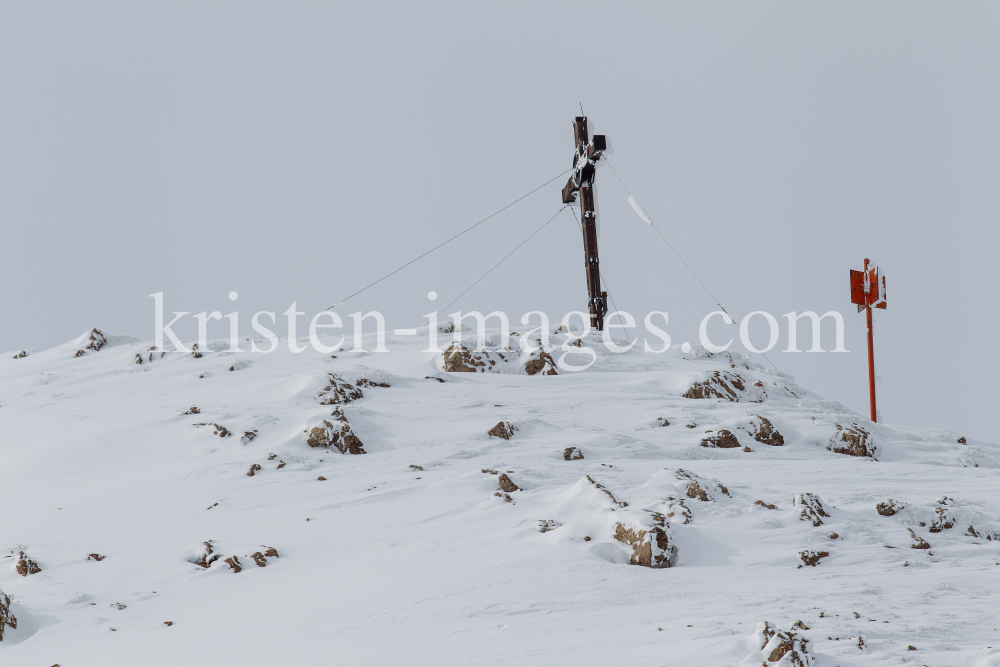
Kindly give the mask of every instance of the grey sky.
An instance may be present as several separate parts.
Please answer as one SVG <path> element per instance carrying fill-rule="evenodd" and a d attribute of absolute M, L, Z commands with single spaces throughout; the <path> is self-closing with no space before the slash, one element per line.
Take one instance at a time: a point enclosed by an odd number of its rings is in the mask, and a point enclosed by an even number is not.
<path fill-rule="evenodd" d="M 849 303 L 848 271 L 870 256 L 888 275 L 889 310 L 878 314 L 875 334 L 885 420 L 939 427 L 993 440 L 997 375 L 997 215 L 1000 210 L 1000 4 L 927 2 L 587 3 L 17 3 L 0 3 L 0 351 L 52 347 L 91 327 L 152 338 L 152 292 L 165 291 L 168 311 L 239 310 L 244 333 L 256 310 L 283 311 L 294 300 L 309 313 L 331 304 L 570 167 L 573 119 L 582 101 L 593 130 L 611 137 L 616 171 L 673 243 L 731 312 L 770 311 L 782 322 L 782 341 L 768 356 L 804 385 L 867 414 L 864 320 Z M 669 310 L 673 342 L 697 342 L 697 324 L 715 305 L 630 207 L 618 182 L 605 167 L 598 174 L 603 272 L 618 306 L 640 317 L 649 310 Z M 393 326 L 419 326 L 433 288 L 446 304 L 559 209 L 560 181 L 344 306 L 343 313 L 378 308 Z M 586 306 L 580 233 L 566 212 L 454 306 L 466 310 L 547 311 L 554 317 Z M 844 314 L 849 354 L 786 354 L 783 312 L 835 309 Z"/>

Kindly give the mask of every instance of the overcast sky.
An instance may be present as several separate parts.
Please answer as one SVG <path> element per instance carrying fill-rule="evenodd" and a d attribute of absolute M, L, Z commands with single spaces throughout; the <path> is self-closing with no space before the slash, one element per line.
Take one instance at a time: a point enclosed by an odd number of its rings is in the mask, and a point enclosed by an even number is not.
<path fill-rule="evenodd" d="M 848 272 L 869 256 L 887 274 L 889 309 L 877 314 L 875 337 L 884 420 L 943 428 L 994 441 L 999 364 L 996 354 L 1000 170 L 1000 5 L 994 2 L 516 3 L 196 3 L 0 3 L 0 350 L 47 349 L 92 328 L 152 339 L 152 292 L 164 291 L 167 311 L 238 311 L 245 334 L 254 311 L 284 311 L 294 299 L 308 313 L 329 306 L 570 167 L 573 119 L 582 104 L 593 130 L 611 138 L 613 167 L 689 264 L 734 315 L 764 309 L 780 319 L 782 340 L 768 356 L 803 385 L 868 415 L 865 320 L 849 302 Z M 637 218 L 607 167 L 598 170 L 601 267 L 617 306 L 641 318 L 648 310 L 669 310 L 673 341 L 697 343 L 698 323 L 716 306 L 655 234 Z M 423 314 L 452 300 L 558 210 L 564 177 L 463 237 L 343 305 L 342 313 L 378 308 L 392 327 L 419 326 Z M 566 211 L 450 310 L 548 311 L 554 318 L 587 306 L 581 235 Z M 845 318 L 848 354 L 786 354 L 786 312 L 839 310 Z"/>

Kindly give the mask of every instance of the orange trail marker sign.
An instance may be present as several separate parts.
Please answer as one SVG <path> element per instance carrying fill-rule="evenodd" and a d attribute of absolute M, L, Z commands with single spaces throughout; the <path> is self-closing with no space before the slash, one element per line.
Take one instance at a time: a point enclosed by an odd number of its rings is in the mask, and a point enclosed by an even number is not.
<path fill-rule="evenodd" d="M 872 307 L 883 309 L 887 307 L 886 302 L 885 279 L 877 267 L 869 269 L 869 259 L 865 258 L 863 271 L 850 270 L 851 296 L 851 302 L 858 306 L 858 311 L 865 310 L 866 314 L 868 333 L 868 357 L 870 396 L 871 420 L 877 422 L 875 378 L 873 343 L 873 330 Z"/>

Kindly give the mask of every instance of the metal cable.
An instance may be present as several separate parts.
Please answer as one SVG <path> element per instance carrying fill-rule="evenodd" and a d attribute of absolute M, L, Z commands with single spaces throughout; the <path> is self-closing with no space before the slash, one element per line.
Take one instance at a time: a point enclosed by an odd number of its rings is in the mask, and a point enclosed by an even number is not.
<path fill-rule="evenodd" d="M 565 204 L 557 213 L 550 218 L 495 265 L 476 281 L 454 299 L 448 305 L 441 309 L 441 312 L 445 312 L 456 302 L 469 291 L 485 278 L 494 270 L 538 233 L 561 213 L 570 206 Z"/>
<path fill-rule="evenodd" d="M 710 290 L 667 239 L 653 223 L 650 218 L 649 222 L 651 226 L 677 257 L 684 266 L 715 302 L 720 309 L 729 319 L 732 324 L 736 325 L 742 333 L 743 329 Z M 630 198 L 634 200 L 634 197 L 629 190 L 608 160 L 606 156 L 602 156 L 606 164 L 607 164 Z M 764 352 L 759 352 L 771 365 L 776 370 L 776 365 L 770 360 Z M 750 337 L 748 328 L 746 332 L 747 337 L 755 347 L 757 347 L 755 342 Z"/>
<path fill-rule="evenodd" d="M 393 275 L 475 228 L 548 185 L 571 171 L 572 167 L 554 177 L 486 217 L 419 256 L 348 296 L 321 312 L 331 310 Z M 286 328 L 279 336 L 283 335 L 288 332 Z"/>

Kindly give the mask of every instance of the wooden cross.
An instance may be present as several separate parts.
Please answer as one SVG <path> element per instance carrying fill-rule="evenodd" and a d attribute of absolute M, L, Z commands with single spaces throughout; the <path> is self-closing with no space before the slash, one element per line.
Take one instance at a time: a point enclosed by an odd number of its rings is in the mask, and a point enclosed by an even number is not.
<path fill-rule="evenodd" d="M 607 312 L 607 292 L 601 290 L 594 191 L 593 187 L 596 171 L 596 165 L 606 147 L 606 135 L 594 135 L 593 140 L 589 139 L 587 120 L 585 116 L 575 117 L 574 128 L 574 137 L 576 146 L 573 158 L 573 173 L 562 192 L 563 204 L 575 203 L 579 192 L 583 235 L 586 273 L 589 301 L 589 310 L 592 328 L 604 331 L 604 317 Z"/>

